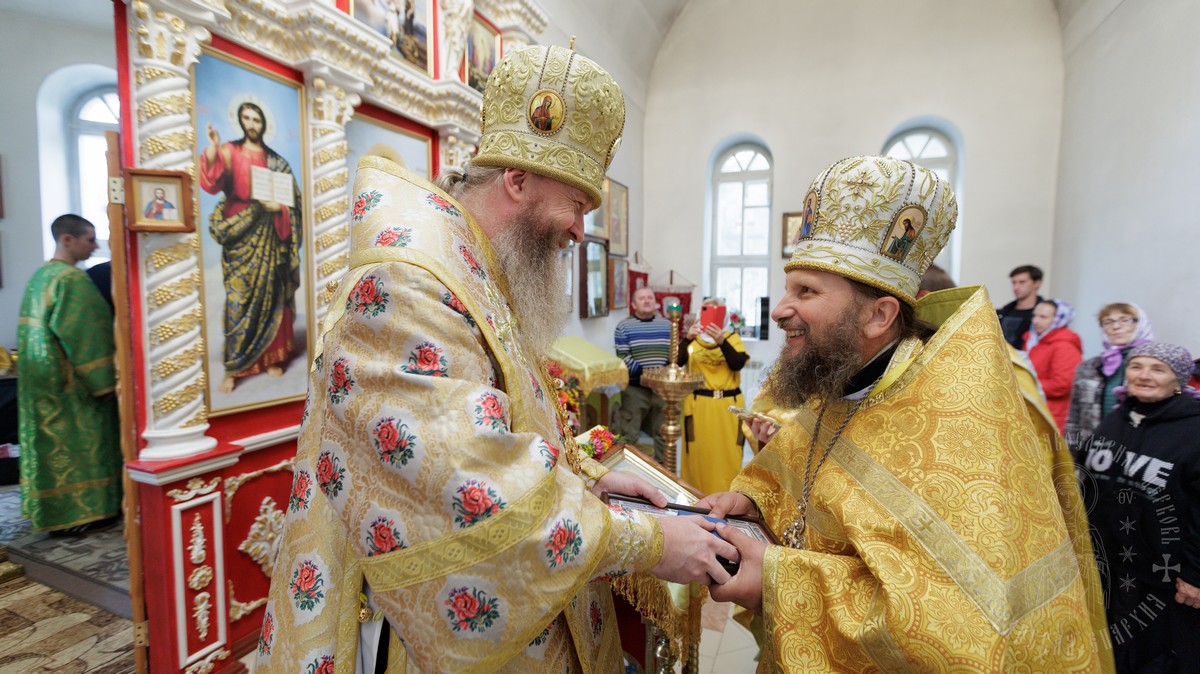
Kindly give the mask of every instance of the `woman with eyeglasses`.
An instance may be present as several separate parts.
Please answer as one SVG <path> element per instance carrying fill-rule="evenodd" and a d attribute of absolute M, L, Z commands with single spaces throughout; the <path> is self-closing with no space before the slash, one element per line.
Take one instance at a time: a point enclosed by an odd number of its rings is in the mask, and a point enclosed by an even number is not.
<path fill-rule="evenodd" d="M 1104 336 L 1102 354 L 1084 361 L 1076 369 L 1064 432 L 1064 436 L 1074 453 L 1086 442 L 1105 415 L 1115 407 L 1118 401 L 1113 390 L 1125 383 L 1125 372 L 1130 349 L 1151 342 L 1154 338 L 1149 319 L 1137 305 L 1129 303 L 1115 303 L 1104 306 L 1097 317 Z"/>

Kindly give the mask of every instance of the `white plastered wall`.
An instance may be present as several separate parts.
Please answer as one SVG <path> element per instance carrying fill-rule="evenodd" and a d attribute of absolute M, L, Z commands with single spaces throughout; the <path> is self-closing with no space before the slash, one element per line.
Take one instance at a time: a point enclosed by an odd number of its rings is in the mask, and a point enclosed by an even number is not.
<path fill-rule="evenodd" d="M 646 191 L 642 188 L 644 172 L 644 128 L 646 112 L 647 86 L 645 78 L 631 58 L 626 35 L 619 30 L 619 23 L 603 18 L 618 8 L 607 3 L 582 3 L 577 0 L 537 0 L 550 18 L 549 26 L 538 39 L 541 44 L 567 46 L 572 36 L 576 37 L 575 47 L 578 52 L 592 59 L 609 72 L 622 88 L 626 106 L 626 119 L 621 146 L 608 171 L 608 176 L 629 187 L 629 260 L 642 248 L 643 220 L 641 216 Z M 579 289 L 577 285 L 574 306 L 565 330 L 565 334 L 581 336 L 609 351 L 614 349 L 613 332 L 620 320 L 629 315 L 627 309 L 611 310 L 609 316 L 583 320 L 579 318 Z M 638 4 L 630 2 L 622 15 L 630 21 L 639 19 Z M 576 252 L 575 279 L 579 279 L 578 256 Z M 639 45 L 633 49 L 654 49 L 654 45 Z"/>
<path fill-rule="evenodd" d="M 1200 356 L 1200 313 L 1196 309 L 1200 231 L 1200 122 L 1196 113 L 1200 108 L 1200 46 L 1195 37 L 1200 21 L 1200 4 L 1189 0 L 1093 0 L 1072 16 L 1065 28 L 1066 67 L 1063 132 L 1053 266 L 1058 289 L 1075 303 L 1077 317 L 1073 327 L 1084 337 L 1086 355 L 1100 351 L 1100 333 L 1094 318 L 1099 308 L 1110 302 L 1135 302 L 1149 314 L 1157 339 L 1183 345 Z"/>
<path fill-rule="evenodd" d="M 63 189 L 61 203 L 49 214 L 40 190 L 39 129 L 36 108 L 39 88 L 48 76 L 64 67 L 82 64 L 95 64 L 111 70 L 115 68 L 115 50 L 112 31 L 0 11 L 0 82 L 4 83 L 0 100 L 0 159 L 3 163 L 4 218 L 0 220 L 0 269 L 3 285 L 0 289 L 0 346 L 15 348 L 17 344 L 17 321 L 25 284 L 44 260 L 43 231 L 56 216 L 68 210 L 67 191 Z"/>
<path fill-rule="evenodd" d="M 1007 275 L 1012 267 L 1026 263 L 1051 266 L 1063 76 L 1061 32 L 1051 0 L 986 1 L 932 0 L 829 2 L 784 0 L 691 0 L 661 45 L 649 82 L 645 125 L 644 212 L 631 218 L 644 223 L 643 254 L 658 267 L 670 266 L 702 284 L 705 211 L 712 151 L 730 139 L 748 134 L 763 139 L 774 158 L 770 285 L 773 303 L 783 287 L 780 222 L 782 212 L 800 210 L 810 180 L 828 164 L 849 155 L 880 152 L 889 134 L 908 119 L 925 116 L 943 117 L 955 125 L 963 138 L 962 251 L 960 284 L 987 284 L 997 304 L 1012 299 Z M 766 344 L 751 345 L 751 356 L 765 360 L 778 353 L 778 333 Z"/>

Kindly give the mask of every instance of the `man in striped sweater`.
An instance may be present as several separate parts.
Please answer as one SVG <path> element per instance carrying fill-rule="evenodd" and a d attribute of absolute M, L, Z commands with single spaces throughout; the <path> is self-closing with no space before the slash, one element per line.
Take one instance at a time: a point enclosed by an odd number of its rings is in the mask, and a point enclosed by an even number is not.
<path fill-rule="evenodd" d="M 653 291 L 647 286 L 634 291 L 632 302 L 634 315 L 620 322 L 614 332 L 615 351 L 624 361 L 629 371 L 629 385 L 623 393 L 621 406 L 615 422 L 615 433 L 635 440 L 644 429 L 654 440 L 654 458 L 662 463 L 665 457 L 665 444 L 659 431 L 663 421 L 664 400 L 640 382 L 642 373 L 646 369 L 666 365 L 669 359 L 670 339 L 670 322 L 657 313 L 658 304 Z"/>

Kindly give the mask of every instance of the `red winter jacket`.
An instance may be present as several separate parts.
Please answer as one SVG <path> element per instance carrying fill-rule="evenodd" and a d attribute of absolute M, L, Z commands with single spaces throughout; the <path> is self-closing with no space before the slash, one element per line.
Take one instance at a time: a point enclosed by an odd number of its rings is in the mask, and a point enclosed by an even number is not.
<path fill-rule="evenodd" d="M 1082 361 L 1082 348 L 1080 336 L 1066 327 L 1053 329 L 1041 337 L 1028 354 L 1037 374 L 1049 408 L 1061 432 L 1065 427 L 1075 370 Z"/>

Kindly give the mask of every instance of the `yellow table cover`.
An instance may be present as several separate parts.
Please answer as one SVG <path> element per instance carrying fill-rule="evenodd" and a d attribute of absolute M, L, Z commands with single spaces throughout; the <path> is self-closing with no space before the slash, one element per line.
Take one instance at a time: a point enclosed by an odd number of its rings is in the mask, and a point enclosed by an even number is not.
<path fill-rule="evenodd" d="M 623 390 L 628 385 L 628 371 L 622 359 L 581 337 L 575 336 L 565 336 L 556 339 L 549 350 L 548 357 L 556 361 L 568 372 L 579 378 L 582 392 L 585 396 L 591 391 L 602 386 L 617 385 Z"/>

